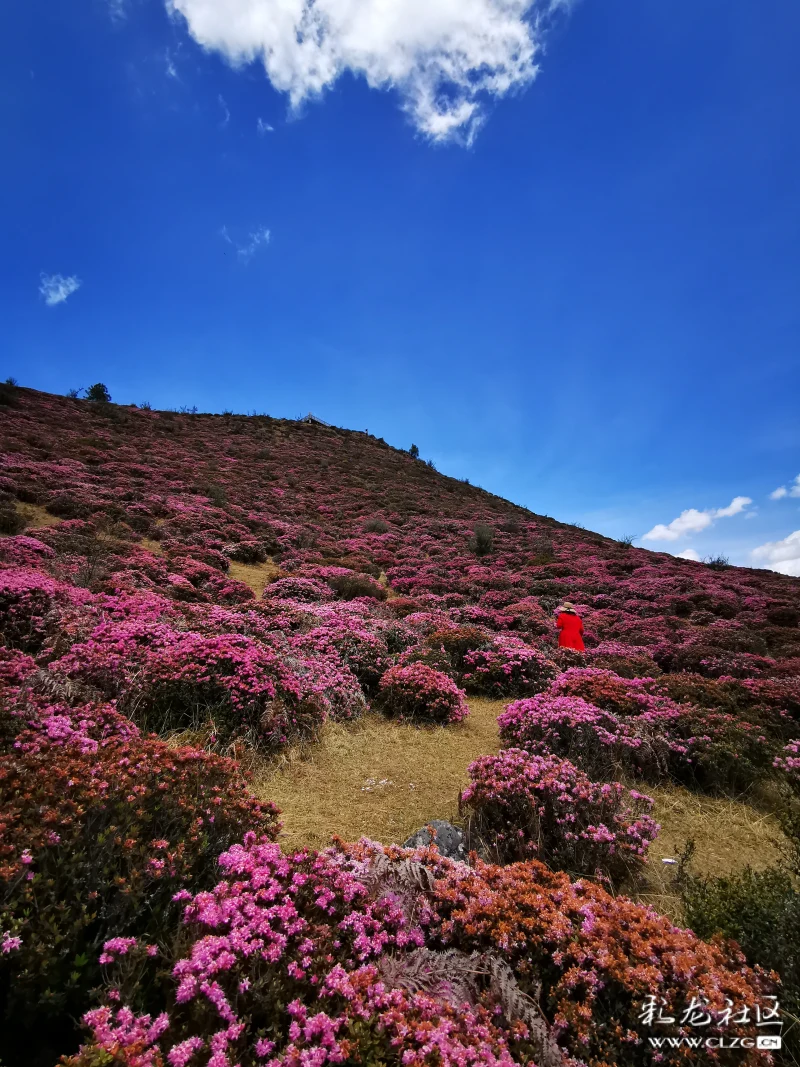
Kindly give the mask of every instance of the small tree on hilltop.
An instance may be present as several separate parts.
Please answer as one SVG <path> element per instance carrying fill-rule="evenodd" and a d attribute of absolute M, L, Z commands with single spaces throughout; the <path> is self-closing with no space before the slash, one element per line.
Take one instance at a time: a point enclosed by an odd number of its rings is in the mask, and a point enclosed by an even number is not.
<path fill-rule="evenodd" d="M 88 388 L 86 392 L 86 399 L 92 402 L 99 403 L 111 403 L 111 396 L 107 387 L 102 383 L 96 383 Z"/>
<path fill-rule="evenodd" d="M 412 444 L 409 450 L 409 453 L 411 457 L 416 459 L 419 458 L 419 449 L 416 444 Z"/>

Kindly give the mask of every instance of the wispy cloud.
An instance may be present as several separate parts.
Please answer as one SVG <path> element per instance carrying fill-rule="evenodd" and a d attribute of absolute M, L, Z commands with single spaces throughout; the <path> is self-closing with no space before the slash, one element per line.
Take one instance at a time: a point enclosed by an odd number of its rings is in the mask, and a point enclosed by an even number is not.
<path fill-rule="evenodd" d="M 220 123 L 220 128 L 226 128 L 230 121 L 231 116 L 230 111 L 225 100 L 220 93 L 218 97 L 218 102 L 223 111 L 223 118 Z"/>
<path fill-rule="evenodd" d="M 123 21 L 127 16 L 127 0 L 107 0 L 110 15 L 113 21 Z"/>
<path fill-rule="evenodd" d="M 265 246 L 270 242 L 271 234 L 269 229 L 262 227 L 250 233 L 245 241 L 241 244 L 232 238 L 226 226 L 223 226 L 220 232 L 221 237 L 236 250 L 238 260 L 245 265 L 249 263 L 259 248 Z"/>
<path fill-rule="evenodd" d="M 165 70 L 167 77 L 180 81 L 180 79 L 174 57 L 171 49 L 167 48 L 165 52 L 164 60 L 165 64 Z"/>
<path fill-rule="evenodd" d="M 798 474 L 791 485 L 787 488 L 786 486 L 780 486 L 768 495 L 771 500 L 778 500 L 787 497 L 800 497 L 800 474 Z"/>
<path fill-rule="evenodd" d="M 800 529 L 793 532 L 782 540 L 765 543 L 752 551 L 753 560 L 772 570 L 791 576 L 800 577 Z"/>
<path fill-rule="evenodd" d="M 268 123 L 264 121 L 261 117 L 258 117 L 256 125 L 257 131 L 259 135 L 263 135 L 269 132 L 274 132 L 274 127 Z"/>
<path fill-rule="evenodd" d="M 649 531 L 643 535 L 643 540 L 662 541 L 676 541 L 687 535 L 700 532 L 708 528 L 718 519 L 732 517 L 741 513 L 753 502 L 750 498 L 743 496 L 736 496 L 729 505 L 723 508 L 700 510 L 692 508 L 684 510 L 679 516 L 667 524 L 658 524 Z"/>
<path fill-rule="evenodd" d="M 59 274 L 50 275 L 41 273 L 39 291 L 43 297 L 47 306 L 53 307 L 65 302 L 71 295 L 79 289 L 82 283 L 76 276 L 63 276 Z"/>
<path fill-rule="evenodd" d="M 530 84 L 539 73 L 538 61 L 552 16 L 571 7 L 567 0 L 391 0 L 295 0 L 278 4 L 271 0 L 165 0 L 168 11 L 185 19 L 190 33 L 203 48 L 220 53 L 236 66 L 260 59 L 274 88 L 287 94 L 294 110 L 308 100 L 317 98 L 347 72 L 363 77 L 371 88 L 397 91 L 405 111 L 417 129 L 433 141 L 459 140 L 470 144 L 485 118 L 486 105 Z"/>

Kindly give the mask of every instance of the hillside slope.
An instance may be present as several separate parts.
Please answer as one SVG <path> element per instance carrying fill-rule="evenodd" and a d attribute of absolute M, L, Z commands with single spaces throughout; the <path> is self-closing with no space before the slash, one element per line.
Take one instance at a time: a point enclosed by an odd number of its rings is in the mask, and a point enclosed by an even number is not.
<path fill-rule="evenodd" d="M 656 989 L 675 1016 L 699 994 L 719 1017 L 707 1033 L 752 1036 L 725 1016 L 726 1005 L 769 1005 L 775 978 L 753 964 L 780 965 L 790 1012 L 800 1012 L 794 945 L 744 958 L 735 946 L 707 943 L 613 890 L 637 882 L 657 829 L 651 799 L 630 784 L 714 797 L 800 785 L 800 580 L 764 571 L 708 566 L 642 550 L 542 517 L 451 478 L 365 434 L 270 418 L 174 414 L 68 399 L 6 386 L 0 392 L 0 1059 L 8 1067 L 48 1067 L 78 1049 L 82 1016 L 90 1044 L 68 1067 L 213 1067 L 350 1063 L 590 1067 L 656 1063 L 641 1028 L 641 1005 Z M 377 796 L 392 775 L 369 763 L 375 733 L 409 792 L 421 766 L 455 794 L 466 766 L 445 766 L 448 744 L 475 759 L 460 801 L 488 862 L 453 863 L 431 849 L 403 852 L 368 841 L 312 852 L 281 850 L 270 789 L 282 775 L 285 796 L 323 790 L 334 822 L 336 776 L 372 775 L 357 795 Z M 556 647 L 553 611 L 563 597 L 574 601 L 586 625 L 584 653 Z M 769 1053 L 720 1052 L 720 1065 L 772 1064 Z M 298 767 L 296 743 L 320 739 L 321 764 Z M 241 766 L 258 762 L 268 792 L 261 802 Z M 794 909 L 794 882 L 781 872 L 771 880 Z M 307 826 L 303 844 L 327 837 Z M 688 1049 L 667 1062 L 696 1063 Z"/>
<path fill-rule="evenodd" d="M 563 596 L 575 602 L 585 619 L 588 646 L 611 641 L 657 650 L 661 662 L 687 668 L 705 662 L 705 673 L 748 674 L 776 668 L 761 661 L 766 657 L 782 661 L 800 656 L 800 581 L 764 570 L 721 569 L 627 546 L 531 513 L 479 489 L 439 474 L 420 461 L 362 433 L 261 417 L 194 415 L 150 412 L 15 390 L 14 403 L 2 408 L 0 491 L 7 502 L 19 501 L 43 507 L 49 515 L 71 520 L 113 523 L 114 552 L 102 569 L 109 587 L 169 589 L 167 575 L 185 577 L 195 591 L 174 580 L 173 595 L 214 602 L 220 595 L 202 582 L 187 560 L 204 560 L 222 574 L 226 555 L 246 561 L 271 556 L 285 573 L 319 577 L 321 567 L 342 567 L 377 576 L 384 571 L 394 592 L 413 599 L 420 608 L 446 611 L 455 621 L 478 623 L 499 631 L 545 635 L 550 629 L 550 613 Z M 479 522 L 490 528 L 491 549 L 479 556 L 471 545 Z M 139 548 L 157 540 L 161 559 Z M 228 588 L 222 600 L 237 596 Z"/>

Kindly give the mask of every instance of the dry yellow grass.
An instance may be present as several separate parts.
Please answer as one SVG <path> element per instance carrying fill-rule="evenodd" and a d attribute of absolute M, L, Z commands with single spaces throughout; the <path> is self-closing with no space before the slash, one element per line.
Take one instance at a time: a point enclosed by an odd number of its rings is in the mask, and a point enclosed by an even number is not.
<path fill-rule="evenodd" d="M 662 863 L 662 858 L 676 858 L 688 840 L 693 839 L 697 847 L 689 869 L 697 874 L 723 876 L 749 866 L 761 870 L 778 861 L 782 836 L 775 814 L 740 800 L 696 794 L 677 786 L 664 786 L 645 790 L 655 799 L 654 816 L 661 825 L 661 831 L 649 850 L 650 858 L 645 884 L 641 887 L 638 898 L 652 905 L 658 910 L 680 921 L 679 901 L 673 882 L 675 868 Z"/>
<path fill-rule="evenodd" d="M 142 538 L 138 546 L 156 556 L 163 556 L 164 554 L 162 546 L 158 541 Z"/>
<path fill-rule="evenodd" d="M 18 513 L 22 515 L 26 523 L 26 529 L 32 529 L 50 527 L 58 524 L 62 521 L 57 517 L 50 514 L 42 507 L 30 503 L 16 502 L 16 508 Z"/>
<path fill-rule="evenodd" d="M 498 750 L 496 717 L 503 705 L 498 701 L 474 700 L 470 702 L 471 714 L 464 723 L 448 728 L 418 728 L 391 722 L 372 714 L 354 725 L 327 723 L 318 742 L 291 752 L 276 765 L 262 765 L 257 772 L 255 784 L 260 797 L 274 801 L 283 811 L 285 847 L 329 845 L 333 833 L 351 841 L 363 835 L 388 843 L 404 841 L 412 832 L 434 818 L 452 819 L 456 816 L 458 793 L 467 782 L 466 767 L 479 755 Z"/>
<path fill-rule="evenodd" d="M 325 847 L 335 834 L 352 841 L 364 835 L 384 843 L 403 842 L 413 831 L 435 818 L 457 820 L 458 793 L 467 782 L 467 767 L 477 756 L 499 750 L 496 718 L 504 705 L 500 701 L 470 700 L 470 717 L 457 727 L 420 728 L 394 723 L 372 714 L 355 724 L 327 724 L 317 742 L 291 751 L 274 763 L 256 762 L 255 788 L 260 797 L 274 801 L 283 812 L 283 847 Z M 654 815 L 663 828 L 653 845 L 646 879 L 636 896 L 679 921 L 679 899 L 672 881 L 675 868 L 660 863 L 663 857 L 675 858 L 690 837 L 697 847 L 691 870 L 704 874 L 727 874 L 746 865 L 762 869 L 777 860 L 780 834 L 774 816 L 743 801 L 698 795 L 676 785 L 646 789 L 655 799 Z"/>
<path fill-rule="evenodd" d="M 271 561 L 259 564 L 247 564 L 231 561 L 229 571 L 231 577 L 248 585 L 259 599 L 266 585 L 280 577 L 283 573 L 278 565 Z"/>

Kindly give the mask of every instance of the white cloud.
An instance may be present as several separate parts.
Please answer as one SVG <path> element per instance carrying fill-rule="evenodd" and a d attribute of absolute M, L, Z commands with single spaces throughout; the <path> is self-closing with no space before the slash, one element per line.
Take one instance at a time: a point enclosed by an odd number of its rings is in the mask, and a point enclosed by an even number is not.
<path fill-rule="evenodd" d="M 82 282 L 75 276 L 63 276 L 59 274 L 50 275 L 44 273 L 40 274 L 40 283 L 39 290 L 44 299 L 47 306 L 52 307 L 65 302 L 70 296 L 80 288 Z"/>
<path fill-rule="evenodd" d="M 258 117 L 256 127 L 259 135 L 263 135 L 269 132 L 274 132 L 274 127 L 268 123 L 264 121 L 261 117 Z"/>
<path fill-rule="evenodd" d="M 791 485 L 788 489 L 784 486 L 779 487 L 769 494 L 771 500 L 776 500 L 782 499 L 788 496 L 795 498 L 800 498 L 800 474 L 798 474 Z"/>
<path fill-rule="evenodd" d="M 800 577 L 800 529 L 790 534 L 782 540 L 761 545 L 752 551 L 752 556 L 755 561 L 760 562 L 769 569 L 788 575 Z"/>
<path fill-rule="evenodd" d="M 220 234 L 226 242 L 236 249 L 237 257 L 242 264 L 248 264 L 259 248 L 269 243 L 271 238 L 270 230 L 262 227 L 250 233 L 245 243 L 240 244 L 232 239 L 228 231 L 227 227 L 223 226 Z"/>
<path fill-rule="evenodd" d="M 537 61 L 549 16 L 570 4 L 564 0 L 164 0 L 169 14 L 183 16 L 192 37 L 205 49 L 222 53 L 234 66 L 260 60 L 274 88 L 288 94 L 293 109 L 320 95 L 347 71 L 364 77 L 371 89 L 395 89 L 417 129 L 436 142 L 454 138 L 469 143 L 482 123 L 484 104 L 530 84 L 539 72 Z"/>
<path fill-rule="evenodd" d="M 677 518 L 668 524 L 658 524 L 649 531 L 643 535 L 643 540 L 659 540 L 674 541 L 689 533 L 699 532 L 710 526 L 713 522 L 710 512 L 693 509 L 687 509 Z"/>
<path fill-rule="evenodd" d="M 658 524 L 649 531 L 643 535 L 643 540 L 652 540 L 675 541 L 688 534 L 700 532 L 711 526 L 716 519 L 731 517 L 741 513 L 753 502 L 750 498 L 743 496 L 736 496 L 726 508 L 708 509 L 701 511 L 693 508 L 684 510 L 679 516 L 668 524 Z"/>
<path fill-rule="evenodd" d="M 695 561 L 700 561 L 701 557 L 697 551 L 689 547 L 677 554 L 677 558 Z"/>
<path fill-rule="evenodd" d="M 724 508 L 720 508 L 712 511 L 712 518 L 732 517 L 743 512 L 748 505 L 752 504 L 752 499 L 744 496 L 737 496 L 732 500 L 731 504 Z"/>
<path fill-rule="evenodd" d="M 230 112 L 225 100 L 221 94 L 218 94 L 218 102 L 224 113 L 223 118 L 220 124 L 221 128 L 225 128 L 229 124 L 231 116 Z"/>

